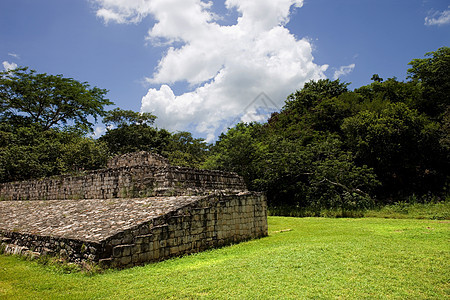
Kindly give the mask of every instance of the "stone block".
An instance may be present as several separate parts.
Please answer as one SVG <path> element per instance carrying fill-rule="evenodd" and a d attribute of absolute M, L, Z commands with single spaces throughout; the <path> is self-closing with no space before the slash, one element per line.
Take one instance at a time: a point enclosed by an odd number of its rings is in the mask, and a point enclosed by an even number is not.
<path fill-rule="evenodd" d="M 142 251 L 145 252 L 153 251 L 153 242 L 149 242 L 148 244 L 142 244 Z"/>
<path fill-rule="evenodd" d="M 130 256 L 125 256 L 121 258 L 120 261 L 121 266 L 126 266 L 130 264 L 131 264 L 132 260 L 132 257 Z"/>
<path fill-rule="evenodd" d="M 134 254 L 143 252 L 142 249 L 142 244 L 134 244 L 131 248 L 131 254 Z"/>
<path fill-rule="evenodd" d="M 178 254 L 180 251 L 178 246 L 174 246 L 169 248 L 170 250 L 169 255 L 172 255 L 170 256 Z"/>
<path fill-rule="evenodd" d="M 131 251 L 133 246 L 136 246 L 133 244 L 131 245 L 119 245 L 114 247 L 113 250 L 113 257 L 120 257 L 127 256 L 131 255 Z"/>
<path fill-rule="evenodd" d="M 136 236 L 135 241 L 136 244 L 148 244 L 152 238 L 154 236 L 151 234 L 146 235 Z"/>
<path fill-rule="evenodd" d="M 182 237 L 187 235 L 185 231 L 183 230 L 177 230 L 174 234 L 174 236 L 175 238 Z"/>
<path fill-rule="evenodd" d="M 170 256 L 170 248 L 166 247 L 167 248 L 161 248 L 160 254 L 163 253 L 163 255 L 161 255 L 162 258 L 166 258 Z"/>
<path fill-rule="evenodd" d="M 154 250 L 158 250 L 160 247 L 164 247 L 165 245 L 164 246 L 160 246 L 160 244 L 162 241 L 161 242 L 157 240 L 153 242 L 153 248 Z"/>
<path fill-rule="evenodd" d="M 151 260 L 151 257 L 150 252 L 143 252 L 138 255 L 138 262 L 143 263 L 143 262 L 147 262 Z"/>
<path fill-rule="evenodd" d="M 139 255 L 138 253 L 134 253 L 133 255 L 132 253 L 131 259 L 132 263 L 136 264 L 140 262 L 139 259 Z"/>
<path fill-rule="evenodd" d="M 98 263 L 101 268 L 108 268 L 112 267 L 112 265 L 114 261 L 114 259 L 112 258 L 108 258 L 104 259 L 100 259 Z"/>
<path fill-rule="evenodd" d="M 125 233 L 125 234 L 121 241 L 121 244 L 129 244 L 133 242 L 133 236 L 131 234 L 127 233 Z"/>
<path fill-rule="evenodd" d="M 166 240 L 167 244 L 166 248 L 167 247 L 171 247 L 177 244 L 176 241 L 176 239 L 175 238 L 171 238 Z"/>
<path fill-rule="evenodd" d="M 159 249 L 155 249 L 153 252 L 153 259 L 155 260 L 159 260 L 161 256 L 160 255 L 161 249 L 157 248 Z"/>

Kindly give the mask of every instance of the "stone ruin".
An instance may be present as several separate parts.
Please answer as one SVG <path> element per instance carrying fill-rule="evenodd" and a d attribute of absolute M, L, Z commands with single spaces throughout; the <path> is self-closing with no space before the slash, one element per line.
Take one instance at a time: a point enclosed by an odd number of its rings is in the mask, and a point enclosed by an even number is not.
<path fill-rule="evenodd" d="M 0 184 L 0 240 L 2 252 L 31 256 L 54 255 L 75 263 L 92 262 L 104 267 L 125 268 L 192 253 L 260 237 L 267 236 L 267 210 L 266 199 L 263 194 L 248 191 L 241 177 L 234 173 L 171 166 L 165 158 L 148 152 L 138 152 L 115 157 L 108 162 L 108 168 L 89 172 L 79 176 L 69 176 Z"/>

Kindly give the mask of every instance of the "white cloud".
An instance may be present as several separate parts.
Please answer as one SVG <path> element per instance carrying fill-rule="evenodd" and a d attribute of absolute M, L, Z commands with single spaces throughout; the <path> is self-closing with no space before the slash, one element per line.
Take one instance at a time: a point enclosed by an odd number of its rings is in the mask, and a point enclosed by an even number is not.
<path fill-rule="evenodd" d="M 341 66 L 338 71 L 337 69 L 334 73 L 333 79 L 335 80 L 343 76 L 347 75 L 352 72 L 355 67 L 355 64 L 351 64 L 347 66 Z"/>
<path fill-rule="evenodd" d="M 425 19 L 425 25 L 430 26 L 435 25 L 442 26 L 440 25 L 450 24 L 450 6 L 448 6 L 448 9 L 441 12 L 439 11 L 431 11 L 427 17 Z"/>
<path fill-rule="evenodd" d="M 4 69 L 7 71 L 14 69 L 15 69 L 19 66 L 17 64 L 13 62 L 11 63 L 7 61 L 3 61 L 2 64 Z"/>
<path fill-rule="evenodd" d="M 168 50 L 159 62 L 157 69 L 147 81 L 158 88 L 150 88 L 142 100 L 141 111 L 152 112 L 158 116 L 157 125 L 172 130 L 185 130 L 189 127 L 206 137 L 210 142 L 226 122 L 239 116 L 259 121 L 258 107 L 250 108 L 244 112 L 245 107 L 263 91 L 281 107 L 287 95 L 299 88 L 308 80 L 324 78 L 324 72 L 328 66 L 319 66 L 313 62 L 312 45 L 307 39 L 298 39 L 283 26 L 288 22 L 291 10 L 303 6 L 303 0 L 261 0 L 257 1 L 235 0 L 226 0 L 225 4 L 228 9 L 236 9 L 240 15 L 235 26 L 221 26 L 216 21 L 219 17 L 213 13 L 212 2 L 205 3 L 200 0 L 143 0 L 137 1 L 115 0 L 97 0 L 99 8 L 96 14 L 106 22 L 131 23 L 138 22 L 148 15 L 152 15 L 156 23 L 149 29 L 147 38 L 155 43 L 165 42 L 168 46 Z M 169 85 L 176 82 L 188 82 L 192 90 L 176 96 Z"/>
<path fill-rule="evenodd" d="M 20 59 L 20 56 L 18 54 L 14 53 L 8 53 L 8 55 L 13 57 L 17 59 Z"/>
<path fill-rule="evenodd" d="M 94 138 L 98 138 L 102 136 L 106 131 L 106 127 L 104 126 L 97 126 L 94 128 L 94 132 L 90 135 Z"/>
<path fill-rule="evenodd" d="M 99 5 L 96 15 L 100 18 L 102 18 L 106 23 L 110 22 L 125 23 L 137 23 L 150 14 L 150 1 L 146 0 L 90 0 Z"/>

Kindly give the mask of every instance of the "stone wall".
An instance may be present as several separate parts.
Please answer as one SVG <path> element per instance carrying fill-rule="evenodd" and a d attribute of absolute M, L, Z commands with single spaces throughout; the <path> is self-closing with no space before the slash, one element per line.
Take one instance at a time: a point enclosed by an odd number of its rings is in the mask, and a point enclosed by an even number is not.
<path fill-rule="evenodd" d="M 138 166 L 168 166 L 169 164 L 168 160 L 160 155 L 144 151 L 128 153 L 127 154 L 116 156 L 111 159 L 107 162 L 107 168 L 116 168 Z"/>
<path fill-rule="evenodd" d="M 232 173 L 210 170 L 199 170 L 185 167 L 167 166 L 145 166 L 138 166 L 114 168 L 92 171 L 82 176 L 59 176 L 53 179 L 34 180 L 0 184 L 0 200 L 53 200 L 76 199 L 99 199 L 145 197 L 160 195 L 196 195 L 207 194 L 215 191 L 232 192 L 246 190 L 245 184 L 242 178 L 236 174 Z"/>
<path fill-rule="evenodd" d="M 117 157 L 109 161 L 107 169 L 92 171 L 80 176 L 61 176 L 54 178 L 0 184 L 0 241 L 3 252 L 36 256 L 48 254 L 61 256 L 72 262 L 93 262 L 108 267 L 129 267 L 191 253 L 267 235 L 267 210 L 266 199 L 263 194 L 247 191 L 243 178 L 234 173 L 172 166 L 163 157 L 145 152 L 138 152 Z"/>
<path fill-rule="evenodd" d="M 105 244 L 112 247 L 111 257 L 99 260 L 102 265 L 117 267 L 128 267 L 138 265 L 150 261 L 156 261 L 166 259 L 170 257 L 193 253 L 220 246 L 266 236 L 268 231 L 266 199 L 264 195 L 256 193 L 243 193 L 245 194 L 224 196 L 216 195 L 208 196 L 195 203 L 154 220 L 108 238 Z"/>
<path fill-rule="evenodd" d="M 166 213 L 116 233 L 98 241 L 88 241 L 83 239 L 46 236 L 31 233 L 0 230 L 0 239 L 4 251 L 12 253 L 33 255 L 48 254 L 55 254 L 65 257 L 70 261 L 78 263 L 85 261 L 94 262 L 106 267 L 124 268 L 165 259 L 175 256 L 198 252 L 206 249 L 243 241 L 267 235 L 267 209 L 265 195 L 258 193 L 244 192 L 239 194 L 231 195 L 215 194 L 201 197 Z"/>
<path fill-rule="evenodd" d="M 103 253 L 102 245 L 98 243 L 84 241 L 82 240 L 75 240 L 57 237 L 37 235 L 29 233 L 12 232 L 4 231 L 0 231 L 0 251 L 7 254 L 12 254 L 26 256 L 38 257 L 47 255 L 60 257 L 65 259 L 69 262 L 79 263 L 86 262 L 98 262 L 102 257 Z"/>

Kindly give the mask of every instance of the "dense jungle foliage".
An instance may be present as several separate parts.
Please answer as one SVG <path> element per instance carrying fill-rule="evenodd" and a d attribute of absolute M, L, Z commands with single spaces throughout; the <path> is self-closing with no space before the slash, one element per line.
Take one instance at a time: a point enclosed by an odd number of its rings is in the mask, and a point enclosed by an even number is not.
<path fill-rule="evenodd" d="M 448 193 L 450 152 L 450 47 L 444 47 L 426 54 L 425 58 L 411 60 L 407 81 L 399 81 L 395 78 L 383 79 L 374 74 L 372 83 L 350 91 L 348 83 L 326 79 L 309 82 L 288 97 L 283 108 L 264 123 L 238 124 L 220 136 L 215 144 L 210 145 L 186 132 L 171 133 L 153 126 L 156 116 L 121 109 L 105 110 L 105 106 L 114 104 L 105 98 L 106 91 L 57 75 L 38 74 L 24 67 L 0 73 L 0 182 L 28 179 L 99 168 L 113 155 L 142 150 L 152 151 L 164 155 L 175 165 L 217 169 L 236 172 L 243 176 L 250 190 L 266 191 L 270 207 L 286 206 L 299 208 L 352 210 L 387 204 L 410 198 L 425 202 L 433 198 L 443 197 Z M 92 120 L 100 117 L 107 126 L 106 132 L 98 140 L 90 137 L 93 130 Z"/>
<path fill-rule="evenodd" d="M 421 201 L 429 201 L 432 195 L 441 196 L 447 193 L 449 175 L 450 67 L 450 48 L 444 47 L 426 55 L 425 59 L 415 59 L 409 63 L 408 81 L 402 82 L 394 78 L 384 80 L 376 74 L 372 77 L 373 83 L 349 92 L 347 83 L 325 79 L 306 83 L 302 89 L 290 95 L 281 111 L 273 114 L 265 124 L 239 124 L 219 137 L 205 163 L 206 167 L 238 172 L 243 176 L 251 189 L 266 191 L 271 206 L 311 207 L 317 209 L 336 209 L 347 210 L 368 208 L 375 204 L 382 205 L 412 197 Z"/>

